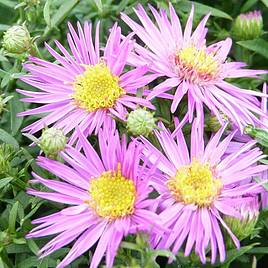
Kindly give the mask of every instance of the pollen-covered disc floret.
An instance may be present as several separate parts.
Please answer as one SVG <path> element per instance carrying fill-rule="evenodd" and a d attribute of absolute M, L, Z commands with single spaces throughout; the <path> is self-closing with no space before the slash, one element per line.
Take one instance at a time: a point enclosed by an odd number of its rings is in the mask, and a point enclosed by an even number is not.
<path fill-rule="evenodd" d="M 177 52 L 175 58 L 175 68 L 179 76 L 193 83 L 207 82 L 214 79 L 217 75 L 219 70 L 219 64 L 214 57 L 214 53 L 207 53 L 205 46 L 199 49 L 192 45 L 188 47 L 182 49 Z"/>
<path fill-rule="evenodd" d="M 131 215 L 134 211 L 134 206 L 136 195 L 135 186 L 132 180 L 126 178 L 121 174 L 120 165 L 117 171 L 112 171 L 104 172 L 97 178 L 92 179 L 90 182 L 90 187 L 89 192 L 91 199 L 89 202 L 89 204 L 95 211 L 99 216 L 112 220 L 126 216 Z"/>
<path fill-rule="evenodd" d="M 214 178 L 212 170 L 208 164 L 202 164 L 194 159 L 190 165 L 183 166 L 177 170 L 176 175 L 167 181 L 167 185 L 173 196 L 178 202 L 182 202 L 186 204 L 194 204 L 200 207 L 212 205 L 211 204 L 217 195 L 218 196 L 222 187 L 220 179 Z"/>
<path fill-rule="evenodd" d="M 83 74 L 77 76 L 75 81 L 73 85 L 74 94 L 72 96 L 74 99 L 77 106 L 91 112 L 101 108 L 112 108 L 119 97 L 125 93 L 124 89 L 121 88 L 119 84 L 119 78 L 113 75 L 108 67 L 105 63 L 101 62 L 95 65 L 85 65 L 85 70 Z"/>

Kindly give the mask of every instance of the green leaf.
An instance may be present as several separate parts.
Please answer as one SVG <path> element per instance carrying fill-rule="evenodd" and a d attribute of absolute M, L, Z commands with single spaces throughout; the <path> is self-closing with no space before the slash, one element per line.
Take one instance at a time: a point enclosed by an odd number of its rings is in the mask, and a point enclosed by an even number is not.
<path fill-rule="evenodd" d="M 13 145 L 15 149 L 19 149 L 19 145 L 17 141 L 17 140 L 4 130 L 2 129 L 0 129 L 0 140 L 1 140 L 6 143 Z"/>
<path fill-rule="evenodd" d="M 255 178 L 255 180 L 256 182 L 261 184 L 262 188 L 263 186 L 268 193 L 268 183 L 263 183 L 263 181 L 261 179 L 257 178 Z"/>
<path fill-rule="evenodd" d="M 47 0 L 44 6 L 43 12 L 45 21 L 49 28 L 51 28 L 51 23 L 50 10 L 51 0 Z"/>
<path fill-rule="evenodd" d="M 78 5 L 79 0 L 67 0 L 69 1 L 64 1 L 62 5 L 59 8 L 52 18 L 51 21 L 52 27 L 54 27 L 60 24 L 67 16 L 70 12 L 75 6 L 77 3 Z"/>
<path fill-rule="evenodd" d="M 2 5 L 13 9 L 16 5 L 16 2 L 15 1 L 7 0 L 0 0 L 0 5 Z"/>
<path fill-rule="evenodd" d="M 255 40 L 240 41 L 236 43 L 241 46 L 257 53 L 268 59 L 268 42 L 262 39 L 253 39 Z"/>
<path fill-rule="evenodd" d="M 0 31 L 5 31 L 10 28 L 10 26 L 5 24 L 0 24 Z"/>
<path fill-rule="evenodd" d="M 8 59 L 4 56 L 0 54 L 0 61 L 8 61 Z"/>
<path fill-rule="evenodd" d="M 268 165 L 268 160 L 266 159 L 262 159 L 258 161 L 263 164 Z"/>
<path fill-rule="evenodd" d="M 243 255 L 249 251 L 255 246 L 259 244 L 260 243 L 253 243 L 253 244 L 246 246 L 242 247 L 238 250 L 239 249 L 233 249 L 228 251 L 227 254 L 225 262 L 223 264 L 219 264 L 218 267 L 225 268 L 229 268 L 230 265 L 234 260 Z"/>
<path fill-rule="evenodd" d="M 31 257 L 24 259 L 20 262 L 18 263 L 17 268 L 33 267 L 37 267 L 37 266 L 40 261 L 39 259 L 34 256 L 31 256 Z"/>
<path fill-rule="evenodd" d="M 95 3 L 100 13 L 101 12 L 103 11 L 103 7 L 102 2 L 101 0 L 94 0 Z"/>
<path fill-rule="evenodd" d="M 248 0 L 248 2 L 247 0 L 241 8 L 240 12 L 242 13 L 247 11 L 254 5 L 259 1 L 257 0 Z"/>
<path fill-rule="evenodd" d="M 42 260 L 41 258 L 39 265 L 36 267 L 41 268 L 48 268 L 49 267 L 48 264 L 48 258 L 43 258 Z"/>
<path fill-rule="evenodd" d="M 248 252 L 248 253 L 253 254 L 268 254 L 268 247 L 255 247 L 257 248 L 253 248 L 249 251 Z"/>
<path fill-rule="evenodd" d="M 13 177 L 5 177 L 7 178 L 0 179 L 0 189 L 1 189 L 7 185 L 7 184 L 13 180 Z"/>
<path fill-rule="evenodd" d="M 11 233 L 15 233 L 16 229 L 16 221 L 18 210 L 19 203 L 20 202 L 16 201 L 10 211 L 9 216 L 9 226 L 8 228 Z"/>
<path fill-rule="evenodd" d="M 11 127 L 11 131 L 13 136 L 17 133 L 21 126 L 23 121 L 23 117 L 18 117 L 17 115 L 18 113 L 23 111 L 24 110 L 24 106 L 22 102 L 15 98 L 14 98 L 9 102 L 10 108 L 10 113 Z"/>
<path fill-rule="evenodd" d="M 1 88 L 2 88 L 6 87 L 11 80 L 11 77 L 9 73 L 6 73 L 1 82 L 1 86 L 0 84 Z"/>
<path fill-rule="evenodd" d="M 268 0 L 261 0 L 264 5 L 268 8 Z"/>
<path fill-rule="evenodd" d="M 1 250 L 3 251 L 0 251 L 0 266 L 2 268 L 2 267 L 7 268 L 5 267 L 9 268 L 13 268 L 14 266 L 8 256 L 8 255 L 5 250 Z M 6 266 L 1 266 L 2 265 L 1 262 L 2 261 L 5 265 L 6 263 Z"/>
<path fill-rule="evenodd" d="M 175 255 L 171 252 L 167 250 L 154 250 L 153 252 L 152 250 L 152 255 L 155 259 L 157 256 L 167 257 L 168 258 L 172 258 L 174 260 L 176 259 Z"/>
<path fill-rule="evenodd" d="M 22 238 L 15 238 L 13 239 L 13 243 L 17 245 L 21 245 L 26 244 L 26 242 L 25 238 L 21 237 Z"/>
<path fill-rule="evenodd" d="M 37 245 L 32 239 L 28 239 L 27 242 L 27 244 L 30 250 L 37 256 L 39 251 L 39 247 Z"/>
<path fill-rule="evenodd" d="M 194 4 L 195 10 L 196 13 L 199 14 L 204 15 L 208 13 L 209 12 L 211 12 L 212 17 L 213 16 L 227 19 L 232 20 L 232 17 L 226 13 L 220 10 L 197 2 L 188 1 L 182 0 L 184 1 L 179 1 L 178 6 L 181 10 L 185 12 L 189 12 L 192 6 L 192 4 Z"/>
<path fill-rule="evenodd" d="M 141 251 L 141 248 L 136 244 L 129 242 L 127 242 L 123 241 L 122 243 L 121 241 L 120 247 L 136 251 Z"/>
<path fill-rule="evenodd" d="M 40 142 L 39 139 L 38 139 L 33 135 L 29 133 L 23 133 L 23 136 L 27 137 L 28 139 L 37 144 L 41 143 Z"/>

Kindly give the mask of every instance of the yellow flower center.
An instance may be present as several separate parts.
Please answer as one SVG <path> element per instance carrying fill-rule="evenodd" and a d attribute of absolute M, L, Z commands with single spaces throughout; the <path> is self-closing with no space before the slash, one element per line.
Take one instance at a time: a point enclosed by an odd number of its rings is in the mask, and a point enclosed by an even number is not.
<path fill-rule="evenodd" d="M 194 204 L 200 207 L 207 206 L 211 205 L 214 200 L 216 196 L 218 196 L 222 187 L 221 179 L 215 179 L 211 170 L 208 164 L 202 164 L 196 160 L 192 160 L 194 161 L 189 165 L 183 166 L 177 170 L 176 175 L 167 181 L 167 185 L 173 196 L 178 202 L 182 202 L 186 204 Z"/>
<path fill-rule="evenodd" d="M 75 104 L 79 107 L 85 109 L 90 112 L 92 112 L 97 109 L 106 108 L 110 108 L 114 106 L 115 102 L 121 95 L 125 93 L 124 89 L 119 86 L 119 79 L 117 76 L 113 76 L 110 70 L 105 63 L 101 62 L 101 63 L 94 65 L 86 65 L 84 66 L 86 70 L 82 74 L 77 76 L 75 81 L 73 85 L 74 94 L 71 94 L 75 101 Z"/>
<path fill-rule="evenodd" d="M 208 53 L 206 51 L 206 46 L 198 50 L 195 46 L 191 46 L 182 49 L 176 54 L 175 59 L 176 69 L 179 76 L 194 83 L 207 82 L 213 79 L 217 76 L 219 69 L 219 63 L 214 57 L 214 52 Z"/>
<path fill-rule="evenodd" d="M 97 178 L 95 178 L 90 181 L 90 185 L 89 192 L 91 199 L 89 202 L 90 207 L 94 209 L 96 213 L 100 216 L 111 220 L 129 215 L 134 212 L 134 206 L 136 195 L 135 185 L 134 185 L 133 181 L 122 176 L 119 164 L 118 171 L 112 171 L 104 172 Z"/>

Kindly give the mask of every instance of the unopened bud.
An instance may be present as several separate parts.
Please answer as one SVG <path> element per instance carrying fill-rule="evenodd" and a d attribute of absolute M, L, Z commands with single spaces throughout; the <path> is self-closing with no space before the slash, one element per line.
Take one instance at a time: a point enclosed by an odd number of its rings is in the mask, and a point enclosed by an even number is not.
<path fill-rule="evenodd" d="M 58 129 L 51 127 L 53 128 L 48 128 L 44 130 L 41 136 L 41 139 L 39 143 L 41 150 L 43 150 L 46 155 L 46 156 L 51 157 L 53 158 L 57 156 L 60 151 L 64 150 L 67 140 L 67 139 L 62 130 Z"/>
<path fill-rule="evenodd" d="M 232 34 L 234 39 L 237 40 L 251 40 L 260 37 L 263 33 L 263 21 L 262 16 L 260 11 L 253 11 L 244 14 L 240 14 L 235 20 L 232 27 Z"/>
<path fill-rule="evenodd" d="M 4 33 L 3 40 L 3 46 L 6 51 L 10 53 L 17 54 L 21 54 L 26 52 L 29 51 L 32 45 L 32 41 L 29 33 L 27 29 L 24 25 L 20 26 L 21 25 L 15 25 L 10 28 Z"/>
<path fill-rule="evenodd" d="M 267 148 L 268 148 L 268 131 L 264 129 L 252 127 L 254 126 L 250 125 L 249 125 L 244 128 L 244 133 L 255 139 L 259 144 Z"/>
<path fill-rule="evenodd" d="M 224 220 L 228 226 L 232 231 L 234 234 L 240 241 L 253 234 L 256 232 L 255 226 L 257 222 L 259 214 L 259 208 L 258 197 L 253 196 L 250 200 L 250 201 L 243 203 L 238 207 L 237 208 L 240 213 L 241 217 L 241 219 L 228 216 L 225 217 Z"/>
<path fill-rule="evenodd" d="M 216 116 L 212 115 L 213 116 L 207 116 L 205 119 L 204 126 L 206 131 L 217 132 L 222 126 L 222 125 Z M 224 123 L 228 123 L 229 121 L 227 116 L 223 114 L 221 114 L 221 118 Z M 227 129 L 229 127 L 229 123 L 228 125 Z"/>
<path fill-rule="evenodd" d="M 1 231 L 0 234 L 0 244 L 6 246 L 10 244 L 11 242 L 11 238 L 10 234 L 6 231 Z"/>
<path fill-rule="evenodd" d="M 132 134 L 135 136 L 143 135 L 144 136 L 148 136 L 156 127 L 156 120 L 153 113 L 146 110 L 142 108 L 137 108 L 137 109 L 129 113 L 127 120 L 127 130 Z"/>

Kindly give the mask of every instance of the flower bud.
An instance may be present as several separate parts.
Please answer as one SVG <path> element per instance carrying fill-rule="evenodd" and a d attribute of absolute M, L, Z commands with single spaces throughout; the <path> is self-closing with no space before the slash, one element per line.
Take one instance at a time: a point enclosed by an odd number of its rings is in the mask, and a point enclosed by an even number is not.
<path fill-rule="evenodd" d="M 4 33 L 3 40 L 3 46 L 6 51 L 10 53 L 17 54 L 21 54 L 26 52 L 30 49 L 32 45 L 32 41 L 29 33 L 27 29 L 24 25 L 20 26 L 21 25 L 16 25 L 11 27 Z"/>
<path fill-rule="evenodd" d="M 205 124 L 204 126 L 206 131 L 217 132 L 221 127 L 221 125 L 216 116 L 210 116 L 206 118 L 205 119 Z"/>
<path fill-rule="evenodd" d="M 232 27 L 232 35 L 235 40 L 251 40 L 260 37 L 263 33 L 263 21 L 262 16 L 260 11 L 254 11 L 243 14 L 240 14 L 235 20 Z"/>
<path fill-rule="evenodd" d="M 268 131 L 264 129 L 252 127 L 254 126 L 250 125 L 249 125 L 244 128 L 244 133 L 255 139 L 259 144 L 267 148 L 268 148 Z"/>
<path fill-rule="evenodd" d="M 140 135 L 147 136 L 151 133 L 152 133 L 153 129 L 156 128 L 156 119 L 154 118 L 154 114 L 142 108 L 137 108 L 137 109 L 129 113 L 127 120 L 127 129 L 132 135 L 136 136 Z"/>
<path fill-rule="evenodd" d="M 205 117 L 204 126 L 206 131 L 217 132 L 222 126 L 222 125 L 216 116 L 213 115 L 209 115 Z M 223 122 L 228 124 L 226 129 L 229 129 L 230 127 L 230 123 L 228 117 L 224 114 L 221 113 L 220 115 Z"/>
<path fill-rule="evenodd" d="M 44 151 L 45 155 L 49 157 L 54 158 L 58 155 L 58 153 L 64 149 L 67 141 L 67 139 L 62 130 L 58 129 L 51 127 L 53 128 L 48 128 L 44 130 L 41 136 L 41 139 L 39 143 L 40 148 Z"/>
<path fill-rule="evenodd" d="M 225 217 L 224 220 L 228 226 L 232 231 L 234 234 L 240 241 L 251 235 L 252 235 L 257 232 L 256 231 L 255 226 L 257 222 L 259 214 L 259 208 L 258 197 L 256 196 L 252 196 L 252 198 L 247 202 L 243 203 L 238 207 L 237 208 L 241 215 L 241 219 L 228 216 Z"/>
<path fill-rule="evenodd" d="M 4 246 L 6 246 L 10 244 L 12 240 L 11 241 L 11 237 L 10 234 L 6 231 L 0 231 L 0 244 Z"/>

